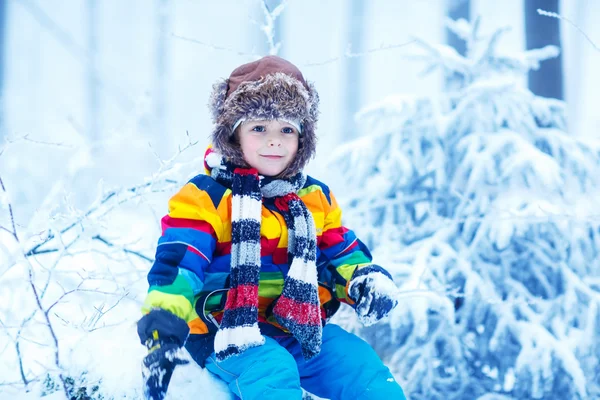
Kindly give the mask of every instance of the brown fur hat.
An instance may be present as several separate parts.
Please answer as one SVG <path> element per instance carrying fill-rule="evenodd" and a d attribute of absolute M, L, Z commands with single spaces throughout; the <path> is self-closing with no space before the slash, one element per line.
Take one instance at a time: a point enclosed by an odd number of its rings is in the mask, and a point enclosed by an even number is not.
<path fill-rule="evenodd" d="M 312 83 L 306 82 L 298 68 L 289 62 L 277 56 L 266 56 L 256 61 L 242 65 L 234 70 L 229 78 L 214 84 L 209 103 L 215 127 L 212 134 L 212 143 L 215 149 L 235 165 L 246 166 L 241 149 L 234 135 L 233 126 L 239 119 L 256 120 L 272 120 L 279 119 L 297 121 L 301 124 L 301 130 L 299 148 L 295 159 L 280 176 L 289 178 L 302 170 L 315 153 L 317 140 L 315 132 L 318 115 L 319 97 Z"/>

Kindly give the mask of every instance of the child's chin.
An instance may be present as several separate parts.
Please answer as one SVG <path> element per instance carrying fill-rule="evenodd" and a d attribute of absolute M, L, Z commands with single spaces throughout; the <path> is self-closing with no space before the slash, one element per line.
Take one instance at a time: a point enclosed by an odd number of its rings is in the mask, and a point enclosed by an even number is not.
<path fill-rule="evenodd" d="M 260 174 L 264 176 L 273 177 L 279 175 L 285 169 L 279 168 L 262 168 L 258 170 Z"/>

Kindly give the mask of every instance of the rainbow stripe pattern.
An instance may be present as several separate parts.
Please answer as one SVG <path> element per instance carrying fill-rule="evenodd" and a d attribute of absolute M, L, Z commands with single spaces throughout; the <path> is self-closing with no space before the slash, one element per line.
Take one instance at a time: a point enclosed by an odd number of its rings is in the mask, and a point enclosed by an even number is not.
<path fill-rule="evenodd" d="M 190 337 L 215 335 L 222 320 L 226 302 L 236 296 L 226 296 L 231 282 L 231 257 L 235 255 L 232 224 L 233 192 L 206 175 L 197 175 L 169 200 L 169 213 L 162 218 L 162 235 L 159 239 L 154 263 L 148 274 L 149 289 L 142 309 L 145 314 L 156 308 L 166 310 L 185 320 L 190 328 Z M 338 308 L 340 302 L 355 305 L 348 295 L 348 284 L 356 269 L 370 265 L 372 257 L 369 251 L 353 232 L 342 225 L 342 213 L 335 198 L 326 185 L 309 176 L 304 186 L 297 194 L 313 217 L 317 236 L 316 266 L 318 274 L 318 290 L 321 318 L 324 323 Z M 275 200 L 264 198 L 260 207 L 260 270 L 257 289 L 242 285 L 237 290 L 258 290 L 258 305 L 248 305 L 256 308 L 260 330 L 264 334 L 273 336 L 291 334 L 278 322 L 273 310 L 274 300 L 281 297 L 284 287 L 284 280 L 290 269 L 288 262 L 288 228 L 283 216 L 275 204 Z M 282 304 L 277 308 L 294 308 L 290 305 Z M 205 349 L 209 355 L 212 349 Z"/>

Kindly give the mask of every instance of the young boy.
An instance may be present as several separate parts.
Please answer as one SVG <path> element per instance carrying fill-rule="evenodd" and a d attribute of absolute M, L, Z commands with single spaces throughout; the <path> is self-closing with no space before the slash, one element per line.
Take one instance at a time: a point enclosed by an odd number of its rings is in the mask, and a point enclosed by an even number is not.
<path fill-rule="evenodd" d="M 205 159 L 206 174 L 193 178 L 169 201 L 169 214 L 162 219 L 163 233 L 159 240 L 155 262 L 148 276 L 150 288 L 144 307 L 145 316 L 138 322 L 138 334 L 150 353 L 144 360 L 147 398 L 163 399 L 175 365 L 186 363 L 179 350 L 184 345 L 196 362 L 227 383 L 233 393 L 241 399 L 302 399 L 302 388 L 318 396 L 331 399 L 405 399 L 402 389 L 368 343 L 336 325 L 326 323 L 343 302 L 353 307 L 363 323 L 369 325 L 386 316 L 396 305 L 396 288 L 388 272 L 371 262 L 370 252 L 354 233 L 341 225 L 341 211 L 333 195 L 326 185 L 301 172 L 316 150 L 315 128 L 318 115 L 318 94 L 294 65 L 276 56 L 268 56 L 236 68 L 228 79 L 215 85 L 211 100 L 215 129 Z"/>

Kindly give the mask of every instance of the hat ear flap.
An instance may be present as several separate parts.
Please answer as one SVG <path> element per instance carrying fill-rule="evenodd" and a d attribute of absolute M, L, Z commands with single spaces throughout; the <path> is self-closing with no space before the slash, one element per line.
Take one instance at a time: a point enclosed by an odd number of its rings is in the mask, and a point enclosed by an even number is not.
<path fill-rule="evenodd" d="M 310 103 L 308 113 L 309 118 L 314 125 L 318 121 L 319 113 L 319 107 L 320 99 L 317 90 L 312 82 L 307 82 L 309 97 L 309 101 Z"/>
<path fill-rule="evenodd" d="M 224 105 L 228 89 L 228 79 L 224 79 L 224 80 L 217 82 L 213 85 L 212 91 L 209 100 L 209 108 L 211 112 L 212 116 L 214 122 L 216 122 L 219 116 L 223 113 L 224 109 Z"/>

